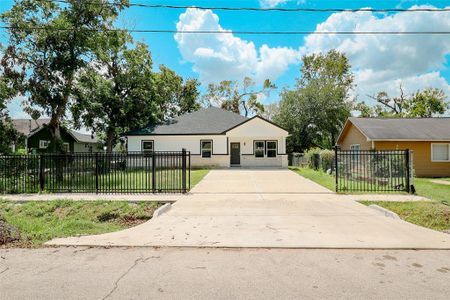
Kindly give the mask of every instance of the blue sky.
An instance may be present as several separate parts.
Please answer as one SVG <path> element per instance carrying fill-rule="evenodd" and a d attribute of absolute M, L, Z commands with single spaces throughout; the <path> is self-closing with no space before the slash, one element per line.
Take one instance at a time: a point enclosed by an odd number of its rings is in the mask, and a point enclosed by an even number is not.
<path fill-rule="evenodd" d="M 354 93 L 360 100 L 367 100 L 367 95 L 383 90 L 396 94 L 400 83 L 410 92 L 430 86 L 442 88 L 450 96 L 450 36 L 312 36 L 222 35 L 196 35 L 148 34 L 134 34 L 135 41 L 143 41 L 148 44 L 152 53 L 155 69 L 160 64 L 166 65 L 187 78 L 199 78 L 204 88 L 209 82 L 227 79 L 239 80 L 248 75 L 261 83 L 266 77 L 275 82 L 280 89 L 261 99 L 266 103 L 277 101 L 279 91 L 284 87 L 292 87 L 299 76 L 300 60 L 302 55 L 336 48 L 348 55 L 357 85 Z M 139 29 L 164 29 L 254 31 L 269 31 L 360 30 L 364 31 L 403 30 L 410 31 L 433 30 L 450 31 L 450 12 L 381 14 L 365 13 L 307 13 L 224 11 L 177 10 L 131 7 L 121 14 L 117 23 L 123 27 Z M 442 8 L 449 5 L 448 1 L 351 1 L 347 0 L 329 1 L 249 0 L 217 1 L 133 0 L 130 2 L 141 3 L 211 6 L 262 7 L 358 8 L 362 7 L 383 8 L 407 8 L 424 5 Z M 16 99 L 8 106 L 13 117 L 25 117 L 20 107 L 20 99 Z M 9 9 L 14 1 L 0 0 L 0 12 Z M 8 39 L 3 30 L 0 40 L 4 45 Z"/>

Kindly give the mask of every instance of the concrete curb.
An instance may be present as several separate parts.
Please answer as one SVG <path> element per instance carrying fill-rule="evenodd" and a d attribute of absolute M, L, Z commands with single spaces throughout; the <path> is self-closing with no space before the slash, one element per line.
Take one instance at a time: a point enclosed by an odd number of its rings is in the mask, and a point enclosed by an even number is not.
<path fill-rule="evenodd" d="M 171 206 L 172 206 L 171 203 L 166 203 L 154 211 L 153 216 L 153 218 L 156 218 L 160 216 L 170 210 Z"/>
<path fill-rule="evenodd" d="M 372 204 L 367 207 L 374 209 L 381 214 L 392 219 L 400 220 L 401 218 L 395 213 L 382 207 L 375 204 Z"/>

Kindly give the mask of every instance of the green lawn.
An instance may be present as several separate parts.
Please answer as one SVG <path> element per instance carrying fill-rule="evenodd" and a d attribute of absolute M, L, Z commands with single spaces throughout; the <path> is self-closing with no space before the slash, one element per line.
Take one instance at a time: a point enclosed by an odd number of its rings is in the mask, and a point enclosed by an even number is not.
<path fill-rule="evenodd" d="M 192 188 L 202 180 L 206 174 L 210 171 L 207 169 L 195 169 L 191 170 L 191 188 Z"/>
<path fill-rule="evenodd" d="M 37 202 L 17 203 L 0 200 L 0 217 L 8 224 L 19 231 L 20 239 L 11 245 L 30 247 L 39 246 L 50 239 L 84 234 L 97 234 L 115 231 L 134 226 L 151 218 L 154 211 L 158 206 L 158 202 L 146 202 L 136 203 L 101 201 L 73 201 L 61 200 L 45 202 Z M 0 221 L 0 242 L 5 234 L 5 225 Z"/>
<path fill-rule="evenodd" d="M 288 168 L 291 169 L 291 170 L 327 188 L 333 191 L 335 190 L 335 180 L 334 176 L 328 174 L 322 171 L 319 171 L 308 168 L 290 167 Z"/>
<path fill-rule="evenodd" d="M 414 185 L 416 189 L 416 194 L 439 202 L 450 206 L 450 185 L 438 184 L 430 181 L 434 179 L 426 178 L 414 178 Z"/>
<path fill-rule="evenodd" d="M 441 203 L 444 204 L 450 205 L 450 185 L 439 184 L 431 182 L 434 179 L 426 178 L 414 178 L 414 184 L 417 195 L 426 197 Z M 325 172 L 319 170 L 315 170 L 308 168 L 289 167 L 290 169 L 299 174 L 331 190 L 335 191 L 335 180 L 334 176 L 326 174 Z M 384 192 L 380 191 L 379 193 L 385 194 L 390 192 Z M 353 194 L 357 194 L 358 192 L 353 192 Z M 371 193 L 369 192 L 360 192 L 362 193 Z M 449 178 L 443 178 L 445 180 Z"/>
<path fill-rule="evenodd" d="M 152 190 L 152 173 L 141 169 L 136 170 L 118 171 L 98 175 L 98 183 L 92 172 L 77 172 L 70 175 L 65 173 L 60 181 L 54 177 L 46 178 L 45 187 L 45 191 L 50 192 L 63 192 L 70 189 L 75 192 L 96 192 L 97 183 L 100 191 L 105 191 L 120 192 L 121 190 L 127 192 L 144 192 Z M 40 191 L 39 184 L 39 177 L 31 175 L 30 176 L 14 177 L 4 179 L 0 178 L 0 193 L 18 193 L 22 192 L 31 193 L 36 193 Z M 157 189 L 168 190 L 180 190 L 182 186 L 182 176 L 181 169 L 177 170 L 168 169 L 166 170 L 160 170 L 156 172 L 155 180 Z M 193 169 L 191 172 L 191 188 L 195 186 L 209 171 L 206 169 Z"/>
<path fill-rule="evenodd" d="M 450 229 L 450 207 L 437 202 L 424 201 L 422 202 L 396 202 L 374 201 L 359 201 L 366 205 L 375 204 L 385 208 L 396 213 L 404 220 L 414 224 L 432 229 L 441 231 Z"/>

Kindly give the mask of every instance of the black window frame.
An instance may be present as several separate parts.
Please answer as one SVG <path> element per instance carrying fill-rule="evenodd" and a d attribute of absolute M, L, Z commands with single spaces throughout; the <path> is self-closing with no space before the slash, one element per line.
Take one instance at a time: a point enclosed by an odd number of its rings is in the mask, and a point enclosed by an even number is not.
<path fill-rule="evenodd" d="M 155 150 L 155 145 L 154 140 L 142 140 L 141 143 L 141 152 L 145 153 L 146 152 L 154 152 Z M 150 150 L 145 150 L 144 147 L 144 143 L 148 143 L 149 141 L 152 145 L 152 149 Z"/>
<path fill-rule="evenodd" d="M 266 157 L 269 158 L 276 158 L 278 154 L 278 141 L 276 140 L 266 140 L 265 143 L 265 149 Z M 268 147 L 268 143 L 275 143 L 275 149 L 269 149 Z M 269 156 L 269 151 L 274 151 L 274 156 Z"/>
<path fill-rule="evenodd" d="M 212 158 L 213 154 L 213 140 L 211 139 L 203 139 L 205 140 L 200 140 L 200 154 L 202 158 Z M 205 142 L 209 142 L 211 144 L 211 148 L 209 149 L 203 149 L 203 143 Z M 208 152 L 209 150 L 210 154 L 209 156 L 204 156 L 204 152 Z"/>
<path fill-rule="evenodd" d="M 254 157 L 257 158 L 264 158 L 265 156 L 265 141 L 263 140 L 255 140 L 253 141 Z M 262 156 L 257 156 L 257 151 L 256 143 L 262 143 L 263 145 L 262 152 Z M 257 150 L 259 151 L 260 151 L 262 150 Z"/>

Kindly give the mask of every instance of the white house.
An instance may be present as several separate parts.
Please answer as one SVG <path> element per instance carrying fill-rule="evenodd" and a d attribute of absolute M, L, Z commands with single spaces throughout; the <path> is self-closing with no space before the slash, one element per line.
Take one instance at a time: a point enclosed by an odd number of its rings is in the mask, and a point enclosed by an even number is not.
<path fill-rule="evenodd" d="M 201 110 L 183 115 L 173 119 L 165 124 L 131 131 L 126 134 L 129 152 L 138 151 L 179 151 L 184 148 L 191 153 L 191 166 L 228 167 L 232 166 L 255 167 L 287 167 L 288 163 L 286 151 L 286 138 L 289 134 L 286 130 L 259 116 L 249 118 L 218 108 L 210 107 Z"/>

